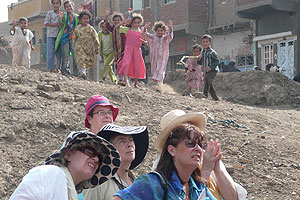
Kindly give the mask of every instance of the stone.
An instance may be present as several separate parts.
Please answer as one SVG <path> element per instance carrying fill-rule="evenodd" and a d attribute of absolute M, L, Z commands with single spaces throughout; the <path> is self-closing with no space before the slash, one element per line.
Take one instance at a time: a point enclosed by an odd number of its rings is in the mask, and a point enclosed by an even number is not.
<path fill-rule="evenodd" d="M 16 88 L 14 92 L 17 93 L 25 94 L 27 92 L 22 88 Z"/>
<path fill-rule="evenodd" d="M 16 80 L 10 79 L 12 80 L 9 80 L 10 83 L 15 84 L 21 84 Z"/>
<path fill-rule="evenodd" d="M 9 88 L 0 87 L 0 91 L 5 92 L 10 92 Z"/>
<path fill-rule="evenodd" d="M 39 96 L 49 99 L 53 99 L 53 98 L 49 93 L 42 91 L 40 91 L 38 92 Z"/>
<path fill-rule="evenodd" d="M 226 169 L 229 174 L 233 174 L 235 170 L 234 167 L 226 167 Z"/>
<path fill-rule="evenodd" d="M 65 96 L 67 97 L 62 97 L 62 102 L 70 102 L 74 99 L 70 97 Z"/>
<path fill-rule="evenodd" d="M 82 95 L 75 95 L 74 97 L 76 102 L 82 101 L 85 100 L 86 97 Z"/>
<path fill-rule="evenodd" d="M 19 101 L 18 102 L 14 102 L 10 104 L 10 108 L 16 110 L 24 110 L 22 109 L 26 110 L 30 110 L 33 109 L 33 106 L 27 102 Z"/>
<path fill-rule="evenodd" d="M 43 85 L 39 84 L 37 85 L 37 89 L 43 90 Z"/>
<path fill-rule="evenodd" d="M 47 92 L 54 91 L 55 91 L 55 88 L 51 85 L 44 85 L 43 88 L 43 90 Z"/>
<path fill-rule="evenodd" d="M 56 84 L 54 85 L 55 91 L 61 91 L 61 86 L 59 84 Z"/>

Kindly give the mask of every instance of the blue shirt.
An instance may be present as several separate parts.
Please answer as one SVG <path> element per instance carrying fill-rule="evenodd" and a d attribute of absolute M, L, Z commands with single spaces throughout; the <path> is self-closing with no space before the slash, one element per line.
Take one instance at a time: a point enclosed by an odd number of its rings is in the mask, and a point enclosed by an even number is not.
<path fill-rule="evenodd" d="M 149 174 L 145 175 L 142 175 L 137 178 L 132 185 L 127 188 L 123 190 L 118 191 L 114 196 L 118 196 L 124 200 L 162 200 L 164 195 L 164 191 L 160 180 L 158 176 L 154 174 Z M 182 185 L 176 173 L 174 170 L 171 177 L 171 181 L 168 181 L 168 199 L 176 200 L 180 200 L 184 199 L 185 193 Z M 205 185 L 201 183 L 196 181 L 190 176 L 189 182 L 191 194 L 191 200 L 197 200 L 201 193 L 205 188 L 206 192 L 206 199 L 209 200 L 216 200 L 216 199 Z"/>

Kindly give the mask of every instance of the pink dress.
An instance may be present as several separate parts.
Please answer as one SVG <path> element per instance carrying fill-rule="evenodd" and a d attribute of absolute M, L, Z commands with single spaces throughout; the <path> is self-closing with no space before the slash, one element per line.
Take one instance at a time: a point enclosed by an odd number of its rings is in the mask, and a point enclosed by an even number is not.
<path fill-rule="evenodd" d="M 124 76 L 124 74 L 126 74 L 131 78 L 141 79 L 145 79 L 145 75 L 146 73 L 144 61 L 142 57 L 141 47 L 142 43 L 141 38 L 142 40 L 142 36 L 141 32 L 135 31 L 131 31 L 133 30 L 129 29 L 126 35 L 126 41 L 124 55 L 121 61 L 119 62 L 118 67 L 118 71 L 117 71 L 119 75 Z"/>
<path fill-rule="evenodd" d="M 199 90 L 199 89 L 204 83 L 204 74 L 202 71 L 202 66 L 198 64 L 196 59 L 193 59 L 189 58 L 186 63 L 187 65 L 187 71 L 185 75 L 186 85 L 187 83 L 187 88 L 194 88 Z"/>
<path fill-rule="evenodd" d="M 150 51 L 151 69 L 151 73 L 152 79 L 157 81 L 161 83 L 163 82 L 165 75 L 166 68 L 169 56 L 169 43 L 172 41 L 173 37 L 173 31 L 168 33 L 161 37 L 159 37 L 155 34 L 149 34 L 148 32 L 144 32 L 143 35 L 145 39 L 149 42 L 150 46 Z M 142 31 L 143 33 L 143 28 Z"/>

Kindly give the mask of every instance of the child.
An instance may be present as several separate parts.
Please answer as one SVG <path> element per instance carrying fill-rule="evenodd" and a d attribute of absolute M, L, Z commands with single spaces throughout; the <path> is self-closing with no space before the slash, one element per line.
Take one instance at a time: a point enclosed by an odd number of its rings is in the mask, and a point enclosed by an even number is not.
<path fill-rule="evenodd" d="M 24 65 L 25 67 L 30 68 L 30 56 L 31 50 L 35 50 L 32 44 L 32 40 L 34 36 L 32 32 L 27 28 L 28 24 L 28 22 L 27 18 L 23 17 L 22 16 L 19 20 L 18 25 L 20 26 L 16 26 L 17 24 L 18 23 L 14 20 L 12 23 L 12 27 L 10 31 L 10 33 L 13 37 L 12 46 L 12 51 L 13 55 L 12 66 L 20 66 Z"/>
<path fill-rule="evenodd" d="M 44 23 L 47 28 L 47 67 L 50 71 L 51 72 L 59 72 L 61 60 L 61 55 L 59 51 L 55 52 L 55 42 L 57 38 L 59 31 L 59 26 L 61 26 L 60 21 L 60 16 L 63 13 L 59 10 L 61 6 L 62 2 L 61 0 L 51 0 L 51 4 L 54 10 L 48 11 Z M 57 62 L 56 67 L 56 71 L 54 68 L 54 55 L 56 56 Z"/>
<path fill-rule="evenodd" d="M 98 34 L 100 45 L 100 56 L 101 56 L 104 63 L 104 66 L 102 72 L 100 73 L 100 77 L 102 80 L 103 83 L 106 79 L 107 73 L 114 84 L 117 80 L 112 68 L 112 63 L 114 56 L 113 44 L 112 33 L 109 32 L 105 24 L 104 20 L 102 20 L 99 24 L 101 30 Z"/>
<path fill-rule="evenodd" d="M 76 77 L 79 74 L 75 60 L 74 54 L 74 50 L 72 38 L 72 35 L 76 26 L 79 24 L 79 21 L 76 14 L 72 12 L 74 8 L 74 4 L 71 0 L 67 0 L 63 2 L 64 8 L 67 13 L 63 15 L 60 15 L 60 22 L 62 25 L 55 44 L 55 51 L 57 51 L 60 44 L 60 47 L 62 51 L 62 64 L 61 71 L 63 75 L 70 75 L 69 64 L 69 62 L 68 64 L 70 52 L 71 52 L 73 59 L 73 73 Z"/>
<path fill-rule="evenodd" d="M 219 99 L 213 86 L 213 80 L 215 77 L 217 73 L 217 69 L 216 69 L 219 63 L 219 59 L 217 54 L 216 51 L 211 48 L 211 46 L 212 37 L 206 34 L 201 37 L 203 50 L 201 53 L 201 59 L 202 60 L 198 61 L 198 64 L 202 65 L 204 70 L 205 70 L 205 77 L 204 90 L 203 94 L 206 99 L 208 96 L 208 92 L 210 93 L 214 101 L 219 101 Z"/>
<path fill-rule="evenodd" d="M 89 22 L 91 18 L 92 17 L 90 12 L 86 10 L 83 10 L 78 17 L 81 23 L 79 26 L 77 26 L 73 34 L 73 40 L 75 48 L 76 57 L 75 58 L 76 62 L 79 67 L 79 77 L 86 79 L 86 71 L 87 70 L 93 67 L 95 63 L 95 54 L 98 54 L 99 43 L 96 30 L 91 26 L 90 26 Z"/>
<path fill-rule="evenodd" d="M 150 34 L 145 30 L 150 26 L 150 22 L 147 22 L 142 30 L 144 38 L 145 38 L 150 45 L 150 50 L 151 70 L 151 74 L 153 81 L 157 83 L 159 87 L 163 84 L 166 68 L 169 56 L 169 43 L 172 41 L 173 37 L 173 33 L 172 22 L 170 19 L 167 27 L 165 23 L 161 21 L 155 23 L 152 29 L 155 31 L 155 34 Z M 168 27 L 169 27 L 169 31 L 168 32 Z"/>
<path fill-rule="evenodd" d="M 192 88 L 197 89 L 197 92 L 199 92 L 200 88 L 204 83 L 204 73 L 202 72 L 201 65 L 197 64 L 197 59 L 193 58 L 189 58 L 186 63 L 185 76 L 186 84 L 190 94 L 192 97 Z M 192 46 L 193 50 L 193 55 L 196 56 L 200 56 L 202 49 L 201 45 L 197 44 L 196 44 Z"/>
<path fill-rule="evenodd" d="M 139 28 L 143 22 L 143 18 L 141 15 L 134 13 L 131 19 L 124 20 L 115 27 L 119 27 L 120 27 L 120 34 L 121 33 L 125 33 L 126 35 L 126 41 L 124 55 L 118 66 L 118 72 L 122 77 L 123 75 L 123 80 L 126 86 L 130 87 L 128 80 L 128 76 L 134 79 L 134 85 L 137 89 L 138 87 L 138 79 L 145 79 L 145 65 L 142 57 L 141 48 L 142 42 L 143 40 L 140 28 Z M 120 26 L 127 23 L 130 22 L 131 27 L 121 27 Z"/>
<path fill-rule="evenodd" d="M 112 32 L 113 43 L 114 55 L 114 61 L 116 64 L 117 65 L 122 58 L 124 54 L 126 38 L 125 34 L 119 32 L 119 28 L 116 28 L 116 25 L 123 21 L 123 17 L 122 13 L 119 13 L 115 12 L 112 17 L 113 24 L 112 24 L 108 21 L 108 17 L 110 14 L 111 11 L 108 7 L 105 12 L 105 24 L 107 28 L 110 32 Z M 123 77 L 119 75 L 118 74 L 119 79 L 118 84 L 121 84 L 122 86 L 122 81 Z"/>

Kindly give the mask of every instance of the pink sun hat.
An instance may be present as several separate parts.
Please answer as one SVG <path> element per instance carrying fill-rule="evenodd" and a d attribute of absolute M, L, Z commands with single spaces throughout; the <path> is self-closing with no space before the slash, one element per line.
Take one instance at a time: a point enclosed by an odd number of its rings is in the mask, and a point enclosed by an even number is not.
<path fill-rule="evenodd" d="M 87 102 L 85 109 L 86 114 L 85 121 L 84 120 L 86 129 L 87 128 L 90 128 L 90 125 L 87 118 L 92 109 L 97 106 L 110 106 L 113 112 L 113 120 L 114 122 L 118 114 L 119 110 L 118 108 L 113 106 L 106 97 L 99 95 L 95 95 L 91 97 L 90 98 Z"/>

